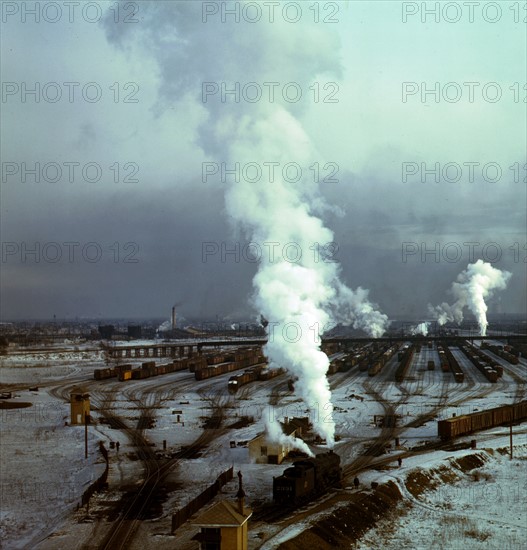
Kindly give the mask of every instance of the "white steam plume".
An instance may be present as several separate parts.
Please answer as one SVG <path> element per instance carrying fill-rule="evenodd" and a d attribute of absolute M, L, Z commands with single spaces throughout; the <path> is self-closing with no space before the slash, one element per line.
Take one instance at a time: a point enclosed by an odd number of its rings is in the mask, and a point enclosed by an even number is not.
<path fill-rule="evenodd" d="M 459 324 L 463 321 L 463 309 L 467 306 L 476 317 L 480 330 L 480 335 L 485 336 L 488 324 L 486 315 L 487 307 L 485 300 L 491 298 L 495 290 L 505 290 L 512 273 L 494 268 L 491 264 L 478 259 L 475 263 L 469 264 L 465 270 L 459 274 L 456 281 L 452 285 L 451 292 L 456 300 L 452 305 L 446 303 L 436 306 L 428 306 L 430 312 L 437 320 L 440 325 L 453 321 Z"/>
<path fill-rule="evenodd" d="M 171 320 L 166 320 L 168 321 L 164 321 L 158 328 L 157 331 L 160 332 L 166 332 L 171 330 L 172 328 L 172 324 Z"/>
<path fill-rule="evenodd" d="M 330 388 L 325 375 L 330 361 L 320 349 L 319 334 L 329 322 L 348 322 L 374 336 L 382 336 L 389 320 L 368 300 L 368 291 L 360 288 L 353 292 L 339 280 L 339 266 L 317 252 L 318 248 L 334 240 L 333 234 L 318 217 L 327 207 L 319 193 L 318 184 L 309 168 L 316 161 L 323 160 L 300 122 L 303 107 L 310 101 L 289 102 L 278 87 L 271 102 L 267 95 L 257 102 L 235 101 L 230 95 L 225 102 L 220 100 L 220 94 L 201 102 L 200 111 L 205 107 L 208 118 L 199 130 L 199 144 L 206 153 L 230 169 L 250 163 L 264 169 L 263 177 L 256 180 L 227 178 L 226 209 L 233 222 L 263 251 L 253 283 L 255 291 L 253 301 L 257 309 L 268 321 L 269 340 L 265 352 L 271 363 L 283 365 L 298 380 L 294 387 L 307 405 L 323 408 L 327 419 L 332 411 Z M 175 101 L 201 94 L 203 82 L 226 84 L 231 91 L 237 83 L 294 83 L 307 98 L 311 87 L 324 73 L 340 74 L 338 37 L 329 25 L 320 25 L 306 19 L 297 24 L 288 23 L 277 15 L 273 23 L 263 20 L 257 23 L 234 22 L 232 17 L 222 24 L 220 16 L 203 23 L 200 2 L 154 2 L 141 5 L 141 24 L 124 26 L 108 21 L 107 32 L 109 40 L 123 44 L 127 33 L 139 33 L 141 50 L 149 46 L 154 53 L 160 70 L 162 100 L 172 108 Z M 313 426 L 331 447 L 334 441 L 334 423 L 322 421 Z M 303 170 L 297 181 L 281 171 L 287 163 L 297 163 Z M 273 177 L 268 177 L 268 169 L 269 163 L 278 163 Z"/>
<path fill-rule="evenodd" d="M 268 420 L 266 424 L 266 431 L 270 440 L 299 450 L 305 453 L 309 456 L 313 456 L 313 453 L 304 441 L 293 436 L 284 434 L 281 427 L 280 423 L 275 420 L 272 421 Z"/>
<path fill-rule="evenodd" d="M 417 325 L 418 326 L 412 327 L 409 332 L 413 335 L 420 335 L 427 336 L 428 334 L 430 323 L 428 322 L 422 322 Z"/>

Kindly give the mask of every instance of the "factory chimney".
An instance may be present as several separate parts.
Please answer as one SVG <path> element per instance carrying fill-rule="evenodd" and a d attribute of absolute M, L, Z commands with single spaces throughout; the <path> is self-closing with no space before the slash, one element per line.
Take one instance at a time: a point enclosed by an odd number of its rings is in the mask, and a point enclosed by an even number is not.
<path fill-rule="evenodd" d="M 176 307 L 174 306 L 172 307 L 171 322 L 171 326 L 172 330 L 175 330 L 176 328 Z"/>

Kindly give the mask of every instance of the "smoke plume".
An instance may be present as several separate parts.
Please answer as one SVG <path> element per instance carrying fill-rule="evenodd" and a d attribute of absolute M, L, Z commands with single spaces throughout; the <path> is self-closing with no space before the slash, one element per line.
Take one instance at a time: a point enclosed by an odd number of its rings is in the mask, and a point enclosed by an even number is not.
<path fill-rule="evenodd" d="M 271 102 L 267 96 L 253 103 L 229 96 L 224 102 L 219 95 L 202 99 L 200 108 L 206 121 L 198 129 L 200 147 L 218 163 L 225 163 L 229 169 L 254 163 L 261 168 L 271 161 L 279 166 L 271 177 L 266 175 L 256 181 L 241 177 L 226 178 L 225 205 L 233 224 L 263 251 L 254 280 L 253 306 L 268 320 L 268 341 L 265 352 L 271 363 L 283 365 L 298 381 L 294 386 L 306 404 L 324 408 L 326 420 L 331 418 L 331 394 L 326 376 L 329 359 L 320 349 L 320 335 L 329 322 L 348 322 L 374 336 L 382 335 L 389 321 L 368 298 L 368 291 L 360 288 L 353 292 L 340 281 L 339 264 L 318 249 L 334 240 L 333 233 L 323 224 L 320 215 L 329 208 L 320 195 L 318 183 L 308 167 L 324 160 L 300 121 L 308 101 L 290 102 L 279 89 Z M 129 36 L 138 33 L 141 48 L 151 48 L 158 65 L 161 79 L 159 108 L 163 109 L 186 96 L 198 98 L 206 81 L 211 89 L 226 80 L 230 90 L 244 83 L 294 83 L 307 98 L 314 82 L 340 76 L 339 40 L 331 25 L 321 25 L 305 18 L 298 24 L 292 24 L 277 16 L 274 22 L 245 23 L 213 17 L 203 24 L 200 2 L 141 3 L 142 17 L 140 26 L 107 24 L 108 39 L 118 44 L 130 44 Z M 317 424 L 315 428 L 331 447 L 334 441 L 334 422 L 329 420 Z M 289 163 L 297 163 L 303 170 L 296 182 L 281 170 Z"/>
<path fill-rule="evenodd" d="M 420 335 L 427 336 L 428 334 L 430 323 L 428 322 L 422 322 L 417 325 L 418 326 L 412 327 L 410 331 L 412 335 Z"/>
<path fill-rule="evenodd" d="M 481 260 L 477 260 L 474 264 L 469 264 L 465 270 L 459 274 L 456 281 L 452 284 L 451 293 L 456 300 L 451 306 L 447 302 L 437 306 L 428 305 L 429 311 L 437 320 L 440 325 L 450 322 L 455 322 L 459 324 L 463 321 L 463 311 L 466 306 L 476 317 L 480 330 L 480 335 L 485 336 L 488 324 L 486 314 L 488 308 L 485 299 L 490 299 L 495 291 L 505 289 L 511 276 L 510 272 L 500 270 Z"/>
<path fill-rule="evenodd" d="M 293 436 L 284 434 L 279 423 L 275 420 L 271 421 L 269 418 L 266 424 L 266 432 L 271 441 L 300 450 L 309 456 L 313 456 L 313 453 L 304 441 Z"/>

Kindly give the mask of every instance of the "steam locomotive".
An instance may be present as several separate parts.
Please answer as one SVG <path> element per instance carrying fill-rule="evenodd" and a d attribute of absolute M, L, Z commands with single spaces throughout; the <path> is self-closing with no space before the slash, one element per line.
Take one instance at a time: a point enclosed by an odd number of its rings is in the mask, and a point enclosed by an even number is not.
<path fill-rule="evenodd" d="M 273 500 L 278 504 L 295 504 L 326 492 L 329 487 L 336 485 L 340 482 L 342 474 L 340 463 L 340 456 L 332 451 L 326 453 L 317 454 L 314 458 L 307 458 L 295 461 L 292 466 L 286 469 L 282 475 L 273 478 Z"/>

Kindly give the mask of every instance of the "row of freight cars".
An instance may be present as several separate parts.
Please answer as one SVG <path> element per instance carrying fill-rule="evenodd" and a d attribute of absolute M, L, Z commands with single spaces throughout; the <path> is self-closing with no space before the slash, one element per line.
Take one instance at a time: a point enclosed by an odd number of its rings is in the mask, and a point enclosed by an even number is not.
<path fill-rule="evenodd" d="M 504 359 L 510 363 L 516 365 L 519 363 L 519 358 L 515 353 L 520 354 L 510 346 L 503 346 L 505 347 L 490 344 L 483 342 L 481 346 L 482 349 L 488 349 L 493 353 Z"/>
<path fill-rule="evenodd" d="M 400 361 L 395 373 L 395 378 L 396 382 L 402 382 L 406 375 L 411 363 L 415 352 L 417 351 L 416 346 L 412 345 L 406 346 L 398 353 L 398 360 Z"/>
<path fill-rule="evenodd" d="M 238 370 L 245 369 L 259 364 L 263 364 L 266 362 L 266 358 L 261 354 L 261 349 L 254 349 L 234 352 L 232 357 L 232 361 L 224 362 L 222 363 L 196 367 L 194 372 L 196 380 L 202 380 Z"/>
<path fill-rule="evenodd" d="M 378 374 L 384 366 L 395 354 L 399 348 L 399 344 L 395 344 L 384 348 L 376 352 L 371 355 L 369 363 L 366 369 L 359 366 L 360 370 L 367 370 L 369 376 L 374 376 Z"/>
<path fill-rule="evenodd" d="M 494 383 L 503 375 L 503 367 L 497 363 L 491 358 L 476 347 L 467 343 L 467 344 L 460 346 L 461 351 L 467 356 L 472 363 L 485 377 L 489 382 Z"/>
<path fill-rule="evenodd" d="M 440 366 L 442 371 L 445 372 L 451 371 L 453 375 L 456 382 L 461 383 L 464 381 L 464 373 L 459 364 L 457 360 L 452 353 L 448 346 L 441 342 L 438 342 L 437 346 L 437 350 L 439 355 L 440 361 Z"/>
<path fill-rule="evenodd" d="M 264 381 L 269 380 L 285 372 L 284 368 L 278 368 L 270 369 L 263 365 L 258 365 L 254 367 L 234 376 L 230 377 L 228 383 L 228 389 L 230 393 L 236 393 L 240 387 L 255 381 Z"/>
<path fill-rule="evenodd" d="M 399 346 L 380 346 L 376 344 L 372 344 L 353 349 L 349 349 L 345 351 L 344 356 L 332 359 L 328 368 L 327 374 L 331 375 L 337 372 L 346 372 L 358 364 L 360 371 L 368 371 L 372 376 L 378 372 L 395 352 Z"/>
<path fill-rule="evenodd" d="M 116 377 L 121 381 L 136 379 L 143 379 L 174 372 L 188 370 L 195 373 L 195 379 L 201 380 L 243 368 L 247 368 L 260 363 L 264 363 L 266 359 L 261 355 L 261 348 L 246 348 L 227 353 L 201 355 L 176 359 L 171 363 L 156 365 L 156 361 L 149 361 L 142 363 L 141 367 L 133 369 L 131 364 L 126 364 L 95 370 L 94 375 L 95 380 L 102 380 Z"/>
<path fill-rule="evenodd" d="M 364 346 L 359 349 L 349 349 L 342 358 L 342 356 L 332 359 L 328 368 L 327 374 L 334 374 L 337 372 L 346 372 L 358 364 L 361 370 L 366 370 L 361 367 L 367 365 L 373 352 L 368 346 Z"/>
<path fill-rule="evenodd" d="M 187 360 L 183 359 L 177 359 L 170 363 L 160 365 L 156 365 L 155 361 L 144 362 L 139 368 L 133 369 L 131 364 L 124 364 L 112 367 L 94 370 L 94 379 L 99 380 L 117 377 L 119 381 L 124 381 L 134 379 L 142 379 L 165 374 L 184 370 L 188 368 Z"/>
<path fill-rule="evenodd" d="M 442 420 L 438 422 L 438 435 L 441 439 L 446 440 L 472 433 L 477 431 L 510 424 L 512 422 L 519 422 L 527 419 L 527 401 L 523 401 L 511 405 L 507 405 L 483 411 Z"/>

